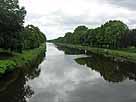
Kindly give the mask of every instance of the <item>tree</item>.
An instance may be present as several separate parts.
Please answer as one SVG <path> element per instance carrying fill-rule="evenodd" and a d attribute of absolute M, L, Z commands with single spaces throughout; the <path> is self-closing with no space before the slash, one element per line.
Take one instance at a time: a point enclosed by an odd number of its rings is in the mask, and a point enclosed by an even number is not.
<path fill-rule="evenodd" d="M 114 20 L 115 21 L 111 21 L 107 22 L 103 25 L 100 25 L 102 26 L 95 29 L 92 29 L 88 30 L 86 34 L 82 36 L 84 36 L 84 40 L 88 45 L 89 43 L 89 46 L 101 47 L 106 48 L 118 48 L 123 47 L 122 37 L 123 38 L 127 35 L 125 35 L 127 31 L 128 33 L 128 29 L 127 24 L 126 26 L 123 22 Z"/>
<path fill-rule="evenodd" d="M 20 7 L 18 1 L 19 0 L 0 0 L 0 39 L 1 39 L 0 43 L 0 47 L 3 48 L 12 50 L 16 50 L 17 51 L 20 45 L 21 48 L 21 41 L 20 43 L 21 37 L 21 36 L 19 32 L 22 30 L 24 21 L 24 18 L 26 14 L 26 12 L 24 8 L 25 7 Z"/>
<path fill-rule="evenodd" d="M 67 43 L 71 43 L 73 39 L 72 40 L 72 35 L 74 35 L 70 32 L 67 32 L 64 37 L 64 42 Z"/>
<path fill-rule="evenodd" d="M 79 26 L 75 29 L 73 33 L 66 33 L 65 36 L 54 40 L 57 42 L 66 43 L 77 44 L 84 45 L 93 47 L 108 48 L 123 48 L 128 46 L 127 41 L 131 42 L 131 45 L 136 46 L 136 30 L 134 30 L 130 32 L 129 31 L 128 27 L 127 26 L 127 25 L 120 21 L 116 20 L 112 21 L 109 21 L 99 27 L 98 27 L 94 29 L 89 29 L 85 26 Z M 130 40 L 130 37 L 131 39 L 131 41 L 128 41 Z M 131 38 L 132 37 L 133 35 L 133 38 Z M 127 39 L 129 38 L 129 40 Z"/>
<path fill-rule="evenodd" d="M 133 29 L 129 31 L 126 35 L 126 41 L 128 42 L 125 42 L 129 45 L 127 46 L 132 46 L 136 47 L 136 29 Z"/>
<path fill-rule="evenodd" d="M 122 47 L 121 42 L 122 37 L 124 37 L 126 32 L 128 32 L 129 29 L 128 29 L 127 25 L 120 21 L 114 20 L 115 21 L 110 21 L 106 23 L 103 25 L 104 33 L 104 43 L 108 43 L 109 47 L 112 48 L 118 48 Z"/>
<path fill-rule="evenodd" d="M 43 43 L 47 40 L 46 39 L 45 35 L 41 32 L 39 28 L 32 25 L 29 25 L 25 27 L 22 33 L 22 38 L 23 36 L 22 40 L 23 44 L 23 49 L 30 49 L 37 48 Z"/>
<path fill-rule="evenodd" d="M 88 28 L 85 26 L 79 26 L 74 30 L 73 37 L 73 43 L 76 44 L 83 44 L 82 38 L 85 33 L 87 32 Z"/>

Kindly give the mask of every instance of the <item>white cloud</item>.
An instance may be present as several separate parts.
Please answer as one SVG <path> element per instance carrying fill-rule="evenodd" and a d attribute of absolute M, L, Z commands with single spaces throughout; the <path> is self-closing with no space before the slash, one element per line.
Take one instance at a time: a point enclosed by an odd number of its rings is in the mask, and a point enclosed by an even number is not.
<path fill-rule="evenodd" d="M 110 2 L 106 0 L 20 0 L 20 4 L 24 6 L 26 6 L 25 7 L 27 11 L 26 24 L 33 24 L 39 27 L 46 35 L 48 39 L 57 38 L 55 37 L 63 36 L 65 32 L 70 31 L 72 31 L 76 26 L 81 25 L 85 25 L 89 27 L 94 27 L 98 26 L 103 23 L 111 19 L 116 19 L 121 20 L 128 24 L 131 28 L 136 26 L 136 19 L 135 21 L 136 15 L 136 10 L 135 12 L 134 7 L 133 5 L 133 10 L 128 8 L 131 6 L 128 6 L 133 3 L 126 3 L 130 4 L 127 6 L 126 6 L 125 2 L 115 3 L 118 1 L 114 0 L 110 0 L 113 2 Z M 129 0 L 125 0 L 127 1 Z"/>

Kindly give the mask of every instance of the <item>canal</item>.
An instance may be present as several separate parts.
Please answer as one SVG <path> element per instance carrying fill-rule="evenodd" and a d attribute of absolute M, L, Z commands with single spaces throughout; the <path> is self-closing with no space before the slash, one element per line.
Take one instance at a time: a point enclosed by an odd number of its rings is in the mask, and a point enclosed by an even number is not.
<path fill-rule="evenodd" d="M 85 51 L 73 49 L 62 47 L 49 43 L 47 43 L 47 49 L 46 56 L 41 63 L 41 64 L 36 67 L 32 68 L 25 68 L 21 71 L 16 71 L 12 73 L 5 78 L 0 80 L 0 102 L 135 102 L 136 100 L 136 64 L 129 62 L 123 61 L 119 61 L 115 59 L 105 58 L 101 56 L 97 56 L 92 54 L 85 55 L 84 53 Z"/>

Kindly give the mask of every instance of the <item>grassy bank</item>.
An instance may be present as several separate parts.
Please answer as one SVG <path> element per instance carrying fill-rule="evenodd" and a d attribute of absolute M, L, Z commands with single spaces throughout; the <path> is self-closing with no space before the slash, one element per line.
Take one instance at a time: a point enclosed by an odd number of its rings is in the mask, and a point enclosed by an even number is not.
<path fill-rule="evenodd" d="M 23 66 L 30 65 L 33 63 L 36 63 L 33 61 L 36 61 L 38 57 L 44 54 L 45 52 L 45 48 L 46 50 L 45 45 L 46 44 L 43 44 L 38 48 L 33 49 L 29 50 L 22 51 L 24 52 L 20 54 L 21 53 L 12 53 L 13 56 L 5 59 L 1 59 L 0 62 L 0 76 L 1 76 L 6 73 L 12 71 L 17 68 L 19 68 Z M 1 52 L 3 52 L 3 50 L 0 51 Z"/>
<path fill-rule="evenodd" d="M 105 56 L 119 58 L 130 61 L 135 62 L 136 62 L 136 48 L 131 49 L 133 48 L 123 49 L 112 49 L 114 50 L 110 49 L 98 48 L 93 48 L 86 46 L 77 45 L 67 44 L 57 43 L 58 45 L 65 46 L 71 48 L 75 48 L 83 50 L 86 50 L 95 54 L 104 55 Z"/>

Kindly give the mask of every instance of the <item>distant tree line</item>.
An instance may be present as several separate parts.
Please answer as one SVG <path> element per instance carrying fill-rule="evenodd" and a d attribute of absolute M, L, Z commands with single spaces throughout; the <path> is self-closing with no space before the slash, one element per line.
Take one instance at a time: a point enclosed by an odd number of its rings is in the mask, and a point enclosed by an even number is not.
<path fill-rule="evenodd" d="M 26 13 L 26 11 L 24 7 L 20 7 L 19 4 L 18 0 L 0 0 L 0 48 L 3 48 L 8 50 L 20 52 L 24 49 L 33 48 L 38 47 L 40 44 L 41 43 L 45 41 L 45 37 L 44 35 L 38 28 L 31 25 L 30 25 L 26 27 L 23 26 L 24 20 Z"/>
<path fill-rule="evenodd" d="M 75 29 L 73 33 L 70 32 L 66 33 L 64 37 L 59 37 L 58 39 L 52 40 L 50 41 L 62 43 L 77 44 L 89 46 L 93 47 L 106 48 L 126 48 L 132 46 L 136 47 L 136 29 L 130 30 L 129 29 L 127 25 L 120 21 L 116 20 L 112 21 L 109 21 L 99 27 L 98 27 L 94 29 L 89 29 L 85 26 L 79 26 Z"/>

